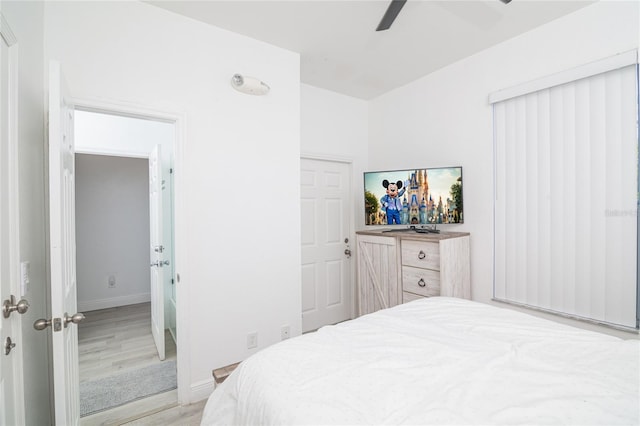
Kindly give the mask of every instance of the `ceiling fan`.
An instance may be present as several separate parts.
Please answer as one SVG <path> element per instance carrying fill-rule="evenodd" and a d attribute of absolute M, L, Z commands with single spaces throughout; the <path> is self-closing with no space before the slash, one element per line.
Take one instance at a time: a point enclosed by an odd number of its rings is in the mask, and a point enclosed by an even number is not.
<path fill-rule="evenodd" d="M 387 9 L 385 13 L 376 30 L 377 31 L 383 31 L 389 29 L 407 1 L 408 0 L 392 0 Z M 502 3 L 507 4 L 513 0 L 500 0 Z"/>

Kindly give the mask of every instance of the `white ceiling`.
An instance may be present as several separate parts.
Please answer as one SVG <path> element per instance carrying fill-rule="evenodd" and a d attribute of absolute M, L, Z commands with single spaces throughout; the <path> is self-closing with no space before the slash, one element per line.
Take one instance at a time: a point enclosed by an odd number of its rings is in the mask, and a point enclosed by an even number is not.
<path fill-rule="evenodd" d="M 408 0 L 390 30 L 379 32 L 374 31 L 389 5 L 390 0 L 330 1 L 325 0 L 251 1 L 240 0 L 230 1 L 171 1 L 146 1 L 161 8 L 299 53 L 301 57 L 301 82 L 367 100 L 406 84 L 456 61 L 593 3 L 593 1 L 561 0 L 514 0 L 506 5 L 498 0 L 446 0 L 442 1 Z"/>

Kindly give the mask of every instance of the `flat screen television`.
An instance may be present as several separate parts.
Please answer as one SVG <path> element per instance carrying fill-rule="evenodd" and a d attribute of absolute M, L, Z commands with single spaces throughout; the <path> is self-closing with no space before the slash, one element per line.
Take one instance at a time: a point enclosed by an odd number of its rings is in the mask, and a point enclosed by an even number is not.
<path fill-rule="evenodd" d="M 400 170 L 364 172 L 364 187 L 365 225 L 399 225 L 404 227 L 453 223 L 463 223 L 464 219 L 463 207 L 462 166 Z"/>

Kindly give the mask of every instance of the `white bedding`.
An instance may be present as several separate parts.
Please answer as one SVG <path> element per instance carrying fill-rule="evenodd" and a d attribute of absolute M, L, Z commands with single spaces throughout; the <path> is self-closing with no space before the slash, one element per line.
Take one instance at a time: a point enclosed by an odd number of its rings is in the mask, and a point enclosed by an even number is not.
<path fill-rule="evenodd" d="M 438 297 L 417 300 L 276 344 L 255 354 L 243 362 L 229 378 L 213 392 L 204 410 L 202 425 L 401 424 L 567 424 L 640 425 L 640 342 L 577 329 L 510 310 L 460 299 Z"/>

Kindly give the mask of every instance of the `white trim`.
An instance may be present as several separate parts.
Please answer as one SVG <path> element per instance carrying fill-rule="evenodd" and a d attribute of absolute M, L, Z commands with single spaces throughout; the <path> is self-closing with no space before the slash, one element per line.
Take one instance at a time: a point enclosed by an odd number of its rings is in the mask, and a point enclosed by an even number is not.
<path fill-rule="evenodd" d="M 100 148 L 86 147 L 88 148 L 76 149 L 75 154 L 82 154 L 97 155 L 119 157 L 149 159 L 149 153 L 138 152 L 130 151 L 112 150 Z"/>
<path fill-rule="evenodd" d="M 212 377 L 211 379 L 200 381 L 193 384 L 190 388 L 191 398 L 188 403 L 193 403 L 207 399 L 215 389 L 215 383 Z"/>
<path fill-rule="evenodd" d="M 90 99 L 74 98 L 74 102 L 77 102 L 75 109 L 88 112 L 92 112 L 146 120 L 157 121 L 168 123 L 174 123 L 180 118 L 181 114 L 169 112 L 131 103 L 105 99 Z"/>
<path fill-rule="evenodd" d="M 114 100 L 97 98 L 85 99 L 74 98 L 74 102 L 76 109 L 101 113 L 116 114 L 131 117 L 173 123 L 175 132 L 174 139 L 174 244 L 175 274 L 181 277 L 176 286 L 176 331 L 178 336 L 177 349 L 177 367 L 178 403 L 185 404 L 192 400 L 192 390 L 190 382 L 191 370 L 189 362 L 190 356 L 188 317 L 189 298 L 188 285 L 188 257 L 186 239 L 186 215 L 183 216 L 184 197 L 183 182 L 187 171 L 183 166 L 186 149 L 187 133 L 186 134 L 187 120 L 186 115 L 182 113 L 152 108 L 147 106 Z"/>
<path fill-rule="evenodd" d="M 491 104 L 519 96 L 567 83 L 638 63 L 638 49 L 634 49 L 617 55 L 593 62 L 571 69 L 554 74 L 538 79 L 512 87 L 496 91 L 489 95 L 489 103 Z"/>
<path fill-rule="evenodd" d="M 128 305 L 150 302 L 150 293 L 142 293 L 138 294 L 128 295 L 110 298 L 82 301 L 78 300 L 78 311 L 90 311 Z"/>
<path fill-rule="evenodd" d="M 353 164 L 354 160 L 354 157 L 345 156 L 333 155 L 318 153 L 305 152 L 300 154 L 300 159 L 320 160 L 325 161 L 345 163 Z"/>

